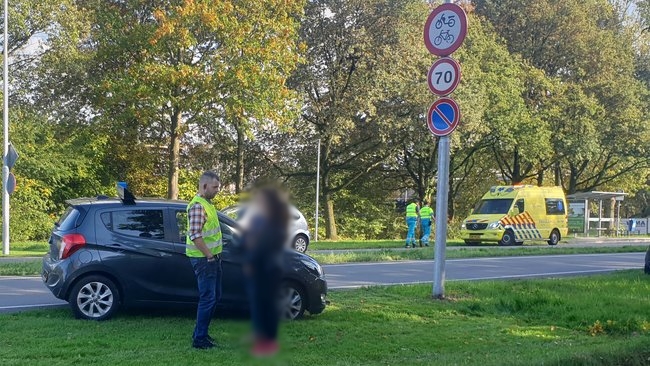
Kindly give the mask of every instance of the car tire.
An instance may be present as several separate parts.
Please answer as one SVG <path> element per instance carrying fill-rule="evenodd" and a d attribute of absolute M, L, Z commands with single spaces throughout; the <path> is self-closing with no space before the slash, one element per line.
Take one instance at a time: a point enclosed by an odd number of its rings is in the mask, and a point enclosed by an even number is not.
<path fill-rule="evenodd" d="M 120 295 L 117 286 L 109 279 L 100 275 L 90 275 L 79 280 L 72 289 L 68 297 L 68 301 L 76 318 L 81 319 L 102 321 L 110 318 L 115 314 L 119 307 L 120 301 Z"/>
<path fill-rule="evenodd" d="M 307 251 L 308 243 L 309 245 L 309 240 L 307 236 L 303 234 L 297 234 L 294 239 L 292 246 L 294 250 L 301 253 L 305 253 Z"/>
<path fill-rule="evenodd" d="M 502 239 L 497 243 L 501 246 L 511 246 L 515 244 L 515 236 L 513 231 L 509 229 L 510 230 L 506 230 L 502 237 Z"/>
<path fill-rule="evenodd" d="M 650 247 L 647 252 L 646 251 L 645 262 L 644 271 L 646 274 L 650 274 Z"/>
<path fill-rule="evenodd" d="M 553 229 L 551 233 L 548 241 L 547 241 L 549 245 L 554 246 L 558 244 L 561 239 L 561 236 L 558 230 L 557 229 Z"/>
<path fill-rule="evenodd" d="M 302 286 L 293 281 L 284 281 L 281 287 L 280 305 L 281 318 L 285 320 L 295 320 L 301 318 L 304 314 L 307 304 L 307 299 L 306 294 Z"/>
<path fill-rule="evenodd" d="M 481 242 L 480 241 L 464 240 L 465 244 L 469 246 L 475 246 L 480 245 Z"/>

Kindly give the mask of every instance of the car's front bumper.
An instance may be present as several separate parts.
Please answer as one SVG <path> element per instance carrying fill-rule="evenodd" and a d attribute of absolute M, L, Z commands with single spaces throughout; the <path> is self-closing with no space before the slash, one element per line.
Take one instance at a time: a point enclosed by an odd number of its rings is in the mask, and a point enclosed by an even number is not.
<path fill-rule="evenodd" d="M 308 287 L 310 287 L 308 305 L 307 311 L 311 314 L 318 314 L 323 312 L 327 304 L 327 283 L 323 276 L 315 279 L 313 283 Z"/>
<path fill-rule="evenodd" d="M 496 229 L 484 230 L 471 230 L 461 229 L 460 236 L 462 240 L 473 242 L 471 241 L 480 242 L 497 242 L 501 240 L 505 231 Z"/>

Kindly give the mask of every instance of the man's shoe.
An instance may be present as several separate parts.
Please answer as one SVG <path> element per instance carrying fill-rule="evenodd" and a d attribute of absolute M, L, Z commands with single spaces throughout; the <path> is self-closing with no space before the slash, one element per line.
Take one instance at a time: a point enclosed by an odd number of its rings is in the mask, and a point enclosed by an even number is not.
<path fill-rule="evenodd" d="M 213 344 L 215 347 L 216 345 L 216 341 L 209 335 L 207 335 L 206 338 L 206 340 Z"/>
<path fill-rule="evenodd" d="M 215 347 L 214 343 L 213 343 L 206 338 L 207 339 L 199 340 L 194 340 L 192 343 L 192 347 L 198 349 L 209 349 Z"/>

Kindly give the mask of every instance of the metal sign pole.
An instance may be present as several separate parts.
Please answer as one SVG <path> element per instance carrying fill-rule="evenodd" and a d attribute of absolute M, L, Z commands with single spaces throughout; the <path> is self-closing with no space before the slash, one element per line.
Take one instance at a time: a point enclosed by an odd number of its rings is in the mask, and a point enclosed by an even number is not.
<path fill-rule="evenodd" d="M 449 136 L 444 136 L 439 138 L 438 157 L 438 172 L 435 219 L 436 220 L 435 233 L 434 275 L 433 292 L 433 297 L 439 299 L 444 298 L 445 263 L 446 249 L 448 198 L 450 147 Z"/>
<path fill-rule="evenodd" d="M 7 156 L 9 150 L 8 111 L 8 86 L 9 82 L 8 77 L 8 0 L 4 0 L 4 40 L 3 38 L 4 49 L 3 56 L 4 54 L 3 79 L 3 92 L 4 106 L 3 110 L 4 130 L 4 153 L 3 157 Z M 2 170 L 3 185 L 2 206 L 3 216 L 2 224 L 3 223 L 2 237 L 3 243 L 3 255 L 9 255 L 9 194 L 7 189 L 7 185 L 9 174 L 9 168 L 7 165 L 6 159 L 3 159 L 3 172 Z"/>
<path fill-rule="evenodd" d="M 319 194 L 320 172 L 320 159 L 321 145 L 321 141 L 319 138 L 318 142 L 317 161 L 317 171 L 316 194 L 316 198 L 315 219 L 315 223 L 314 242 L 318 241 L 318 237 L 319 215 Z"/>

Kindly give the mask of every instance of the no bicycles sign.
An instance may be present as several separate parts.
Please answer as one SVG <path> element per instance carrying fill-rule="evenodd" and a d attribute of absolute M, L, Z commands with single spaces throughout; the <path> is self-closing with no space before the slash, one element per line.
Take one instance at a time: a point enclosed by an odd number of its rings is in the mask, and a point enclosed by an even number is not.
<path fill-rule="evenodd" d="M 463 9 L 457 5 L 449 3 L 445 3 L 434 9 L 429 16 L 425 24 L 424 35 L 425 44 L 430 53 L 441 57 L 448 56 L 459 48 L 463 42 L 467 34 L 467 16 Z"/>

